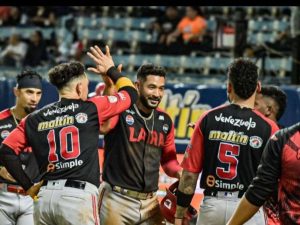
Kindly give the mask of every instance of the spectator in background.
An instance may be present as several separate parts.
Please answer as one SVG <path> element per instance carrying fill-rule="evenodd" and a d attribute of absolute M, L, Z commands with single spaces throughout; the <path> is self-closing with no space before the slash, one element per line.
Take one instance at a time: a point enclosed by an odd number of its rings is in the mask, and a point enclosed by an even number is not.
<path fill-rule="evenodd" d="M 8 44 L 2 52 L 1 50 L 0 56 L 0 60 L 2 65 L 9 66 L 15 66 L 20 67 L 22 64 L 25 56 L 27 52 L 27 44 L 21 41 L 21 38 L 19 34 L 12 34 L 9 39 Z"/>
<path fill-rule="evenodd" d="M 184 43 L 195 42 L 200 42 L 207 26 L 206 21 L 203 17 L 198 14 L 200 14 L 200 10 L 198 7 L 194 6 L 188 6 L 186 9 L 186 13 L 185 17 L 183 17 L 177 26 L 177 28 L 175 31 L 168 35 L 167 42 L 168 45 L 172 44 L 171 43 L 176 41 L 179 36 L 181 36 L 184 42 Z"/>
<path fill-rule="evenodd" d="M 159 44 L 166 44 L 167 36 L 171 33 L 175 31 L 176 27 L 179 22 L 181 18 L 180 18 L 178 10 L 176 6 L 167 6 L 165 13 L 166 14 L 159 17 L 154 21 L 153 26 L 154 31 L 158 34 L 158 35 L 157 39 Z"/>
<path fill-rule="evenodd" d="M 37 6 L 32 8 L 34 9 L 28 12 L 29 16 L 29 23 L 36 26 L 47 27 L 52 27 L 56 25 L 56 16 L 54 11 L 51 7 L 47 6 Z"/>
<path fill-rule="evenodd" d="M 48 59 L 48 54 L 46 49 L 46 45 L 44 40 L 42 32 L 39 30 L 37 30 L 33 32 L 30 38 L 30 42 L 28 48 L 28 50 L 25 57 L 23 65 L 26 66 L 35 67 L 41 65 L 43 65 Z"/>
<path fill-rule="evenodd" d="M 2 26 L 16 26 L 20 24 L 21 19 L 21 15 L 20 11 L 18 7 L 9 7 L 9 12 L 8 17 L 4 20 L 2 20 Z"/>
<path fill-rule="evenodd" d="M 10 15 L 11 7 L 7 6 L 1 6 L 0 9 L 0 23 L 3 24 L 3 22 L 7 20 L 8 19 Z"/>
<path fill-rule="evenodd" d="M 79 39 L 78 34 L 76 28 L 73 32 L 73 42 L 71 46 L 71 48 L 69 54 L 70 59 L 73 60 L 82 61 L 82 60 L 84 53 L 84 46 L 83 42 Z"/>

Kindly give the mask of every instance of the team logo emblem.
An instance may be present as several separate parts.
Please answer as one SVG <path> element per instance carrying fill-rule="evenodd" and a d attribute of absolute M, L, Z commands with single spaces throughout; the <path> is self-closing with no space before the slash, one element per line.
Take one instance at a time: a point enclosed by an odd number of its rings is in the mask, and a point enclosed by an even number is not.
<path fill-rule="evenodd" d="M 1 137 L 4 139 L 8 136 L 10 132 L 7 130 L 3 130 L 1 133 Z"/>
<path fill-rule="evenodd" d="M 164 203 L 164 206 L 169 209 L 171 209 L 172 205 L 172 201 L 170 199 L 166 199 Z"/>
<path fill-rule="evenodd" d="M 158 119 L 160 120 L 164 120 L 164 116 L 162 115 L 160 115 Z"/>
<path fill-rule="evenodd" d="M 131 115 L 127 115 L 126 117 L 126 121 L 128 125 L 132 125 L 134 123 L 134 119 Z"/>
<path fill-rule="evenodd" d="M 75 118 L 77 122 L 82 124 L 87 122 L 88 118 L 87 114 L 85 113 L 78 113 L 75 117 Z"/>
<path fill-rule="evenodd" d="M 115 96 L 108 96 L 108 100 L 110 103 L 114 103 L 117 102 L 117 97 Z"/>
<path fill-rule="evenodd" d="M 163 130 L 166 134 L 168 132 L 169 128 L 168 124 L 164 124 L 163 126 Z"/>
<path fill-rule="evenodd" d="M 256 148 L 260 148 L 262 145 L 263 141 L 260 137 L 256 136 L 252 136 L 251 138 L 250 136 L 250 139 L 249 143 L 251 147 Z"/>

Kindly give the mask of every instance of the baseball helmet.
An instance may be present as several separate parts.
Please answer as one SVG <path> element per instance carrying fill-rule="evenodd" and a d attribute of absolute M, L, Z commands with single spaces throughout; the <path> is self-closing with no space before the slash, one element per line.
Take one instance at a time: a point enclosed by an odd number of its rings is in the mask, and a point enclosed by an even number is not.
<path fill-rule="evenodd" d="M 170 187 L 166 189 L 166 196 L 161 200 L 160 205 L 160 209 L 162 214 L 166 219 L 168 222 L 173 223 L 175 222 L 176 204 L 177 200 L 176 193 L 179 183 L 179 181 L 177 181 L 171 185 L 170 186 Z M 197 210 L 193 207 L 190 205 L 184 217 L 185 220 L 189 221 L 192 219 L 197 217 Z"/>

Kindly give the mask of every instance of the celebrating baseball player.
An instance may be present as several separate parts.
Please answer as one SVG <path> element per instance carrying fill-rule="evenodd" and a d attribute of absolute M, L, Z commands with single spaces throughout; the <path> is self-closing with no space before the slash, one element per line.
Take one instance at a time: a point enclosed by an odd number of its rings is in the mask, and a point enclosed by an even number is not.
<path fill-rule="evenodd" d="M 58 89 L 60 101 L 52 103 L 33 113 L 21 121 L 20 125 L 5 139 L 0 150 L 1 162 L 32 198 L 37 195 L 38 199 L 34 205 L 34 224 L 53 225 L 65 224 L 80 225 L 99 224 L 98 207 L 99 168 L 98 151 L 99 124 L 103 121 L 122 112 L 135 102 L 137 93 L 131 81 L 118 72 L 110 55 L 105 55 L 98 47 L 91 47 L 89 55 L 95 63 L 97 70 L 111 78 L 119 92 L 113 96 L 102 96 L 87 100 L 89 81 L 84 71 L 84 66 L 78 62 L 63 63 L 51 69 L 48 74 L 50 82 Z M 36 184 L 25 174 L 21 164 L 18 159 L 18 155 L 30 145 L 37 159 L 40 172 L 44 173 L 43 180 Z M 55 164 L 55 171 L 45 173 L 49 163 Z M 105 50 L 109 52 L 107 45 Z"/>
<path fill-rule="evenodd" d="M 174 126 L 170 117 L 164 112 L 157 108 L 163 96 L 165 85 L 166 72 L 163 68 L 152 64 L 144 64 L 138 69 L 136 85 L 139 95 L 137 102 L 128 109 L 119 115 L 109 120 L 110 129 L 105 136 L 105 151 L 103 177 L 104 182 L 100 185 L 100 219 L 102 225 L 143 224 L 165 224 L 165 220 L 160 211 L 160 208 L 156 193 L 158 189 L 159 169 L 160 164 L 168 176 L 179 178 L 182 170 L 177 160 L 174 138 Z M 110 83 L 106 81 L 106 88 L 111 87 Z"/>

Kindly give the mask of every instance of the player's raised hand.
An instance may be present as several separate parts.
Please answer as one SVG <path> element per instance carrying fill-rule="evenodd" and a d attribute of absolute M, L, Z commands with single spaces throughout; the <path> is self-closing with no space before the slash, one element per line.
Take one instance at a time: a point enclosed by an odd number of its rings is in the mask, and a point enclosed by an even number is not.
<path fill-rule="evenodd" d="M 106 75 L 108 69 L 115 65 L 110 54 L 110 51 L 108 46 L 106 44 L 106 54 L 103 53 L 100 48 L 96 45 L 94 47 L 90 47 L 90 51 L 86 54 L 95 62 L 96 66 L 94 67 L 89 67 L 88 70 L 89 71 L 103 75 Z"/>

